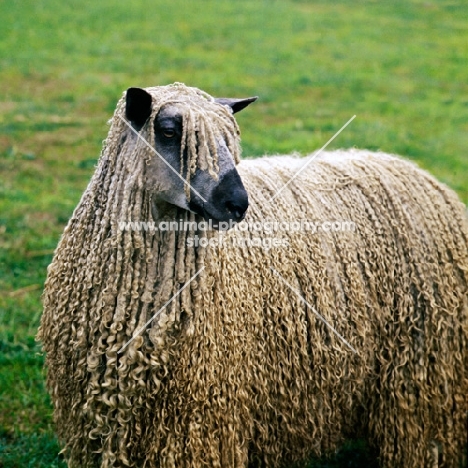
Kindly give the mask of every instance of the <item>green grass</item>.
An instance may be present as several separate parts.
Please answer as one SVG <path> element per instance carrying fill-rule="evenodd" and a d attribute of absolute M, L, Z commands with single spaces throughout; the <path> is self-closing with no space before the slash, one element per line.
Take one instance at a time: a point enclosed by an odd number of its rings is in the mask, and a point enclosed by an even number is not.
<path fill-rule="evenodd" d="M 390 2 L 338 0 L 334 2 L 298 0 L 168 0 L 120 2 L 83 0 L 67 2 L 56 0 L 0 0 L 1 27 L 0 32 L 0 250 L 0 467 L 64 467 L 57 455 L 59 449 L 52 430 L 50 401 L 45 391 L 40 350 L 34 340 L 41 312 L 40 295 L 50 257 L 66 222 L 88 182 L 108 129 L 106 125 L 123 90 L 130 86 L 147 86 L 181 81 L 220 96 L 261 96 L 258 102 L 239 115 L 245 156 L 297 151 L 305 154 L 321 147 L 354 113 L 358 116 L 332 144 L 332 148 L 356 146 L 401 154 L 413 159 L 455 189 L 466 203 L 468 197 L 468 94 L 466 57 L 468 4 L 446 0 L 397 0 Z M 351 449 L 355 456 L 339 454 L 335 460 L 310 463 L 315 467 L 360 466 L 352 461 L 366 456 L 366 449 L 354 444 Z"/>

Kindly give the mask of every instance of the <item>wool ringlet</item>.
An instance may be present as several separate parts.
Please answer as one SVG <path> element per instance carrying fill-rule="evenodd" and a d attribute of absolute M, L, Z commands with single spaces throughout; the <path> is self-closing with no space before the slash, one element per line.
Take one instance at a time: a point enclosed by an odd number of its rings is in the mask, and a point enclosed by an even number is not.
<path fill-rule="evenodd" d="M 251 202 L 245 222 L 352 221 L 355 231 L 283 231 L 273 234 L 288 241 L 269 250 L 239 242 L 259 235 L 258 229 L 232 230 L 224 233 L 196 231 L 120 231 L 119 221 L 153 221 L 151 191 L 145 185 L 148 158 L 155 157 L 148 148 L 130 139 L 122 100 L 118 105 L 96 172 L 65 230 L 50 265 L 44 293 L 44 308 L 39 335 L 46 353 L 47 385 L 52 397 L 56 425 L 69 467 L 214 467 L 281 466 L 335 450 L 346 437 L 364 437 L 379 450 L 382 467 L 430 467 L 440 458 L 441 466 L 456 467 L 465 449 L 468 384 L 468 228 L 465 209 L 453 192 L 413 164 L 389 155 L 355 150 L 323 153 L 282 190 L 305 161 L 295 157 L 275 157 L 241 161 L 237 166 Z M 230 112 L 196 89 L 177 86 L 146 89 L 152 94 L 154 110 L 142 133 L 152 142 L 153 120 L 163 104 L 176 101 L 185 105 L 183 146 L 188 149 L 191 172 L 202 166 L 217 175 L 216 138 L 223 137 L 237 159 L 239 131 Z M 155 313 L 196 274 L 200 274 L 120 353 L 121 349 Z M 201 221 L 198 216 L 173 206 L 164 215 L 166 220 Z M 224 242 L 205 247 L 189 247 L 194 235 L 209 240 L 220 236 Z M 318 319 L 318 312 L 336 332 Z M 353 352 L 337 334 L 358 352 Z"/>

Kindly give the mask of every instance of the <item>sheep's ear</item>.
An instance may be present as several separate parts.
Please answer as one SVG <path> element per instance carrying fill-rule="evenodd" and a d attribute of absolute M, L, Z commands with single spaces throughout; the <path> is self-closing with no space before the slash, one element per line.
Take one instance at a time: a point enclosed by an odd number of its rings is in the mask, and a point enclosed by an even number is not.
<path fill-rule="evenodd" d="M 142 88 L 129 88 L 126 93 L 126 117 L 137 129 L 141 129 L 151 114 L 152 106 L 152 99 L 150 94 Z"/>
<path fill-rule="evenodd" d="M 239 112 L 250 104 L 254 102 L 259 98 L 257 97 L 252 97 L 243 99 L 219 98 L 216 98 L 215 101 L 219 104 L 227 106 L 231 108 L 233 113 Z"/>

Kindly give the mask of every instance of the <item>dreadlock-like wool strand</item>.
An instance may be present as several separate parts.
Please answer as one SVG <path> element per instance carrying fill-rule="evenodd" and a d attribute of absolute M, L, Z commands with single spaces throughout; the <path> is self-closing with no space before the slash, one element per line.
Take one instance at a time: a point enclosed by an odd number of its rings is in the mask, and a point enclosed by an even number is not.
<path fill-rule="evenodd" d="M 56 425 L 69 467 L 213 467 L 282 466 L 332 452 L 348 437 L 365 437 L 379 450 L 382 467 L 430 467 L 438 456 L 442 467 L 457 467 L 465 448 L 468 383 L 468 228 L 464 208 L 452 191 L 415 166 L 396 157 L 363 151 L 338 151 L 320 155 L 298 176 L 293 178 L 303 161 L 291 156 L 242 161 L 237 167 L 250 198 L 246 227 L 218 233 L 195 228 L 186 231 L 132 230 L 119 229 L 119 221 L 153 221 L 152 194 L 144 184 L 151 153 L 141 140 L 129 137 L 122 99 L 118 106 L 96 171 L 63 234 L 48 272 L 39 337 L 46 353 L 47 385 L 52 397 Z M 174 101 L 187 107 L 183 122 L 182 151 L 187 151 L 187 179 L 200 167 L 217 177 L 216 138 L 223 137 L 238 162 L 238 128 L 229 112 L 201 91 L 179 85 L 147 89 L 153 96 L 153 113 L 141 133 L 152 142 L 153 122 L 161 106 Z M 201 222 L 198 216 L 173 206 L 163 219 Z M 352 221 L 354 230 L 335 230 L 333 221 Z M 313 224 L 301 229 L 285 229 L 303 219 Z M 196 234 L 202 241 L 197 248 L 191 241 Z M 266 231 L 266 222 L 279 227 Z M 278 246 L 264 243 L 275 237 Z M 263 223 L 261 232 L 254 223 Z"/>

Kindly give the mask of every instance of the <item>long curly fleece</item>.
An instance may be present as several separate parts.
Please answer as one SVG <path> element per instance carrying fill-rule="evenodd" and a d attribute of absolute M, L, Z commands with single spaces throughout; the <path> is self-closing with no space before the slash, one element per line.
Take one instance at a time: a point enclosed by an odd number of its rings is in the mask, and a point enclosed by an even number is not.
<path fill-rule="evenodd" d="M 155 156 L 143 145 L 130 144 L 129 130 L 118 117 L 124 113 L 123 99 L 119 104 L 95 174 L 65 230 L 48 271 L 39 337 L 46 353 L 47 383 L 52 398 L 57 429 L 69 467 L 212 467 L 283 466 L 334 451 L 347 436 L 365 437 L 379 450 L 382 467 L 432 467 L 437 449 L 443 466 L 456 468 L 465 449 L 468 384 L 468 227 L 464 208 L 453 193 L 414 165 L 392 156 L 364 151 L 338 151 L 320 155 L 272 201 L 273 196 L 295 175 L 303 160 L 286 156 L 241 161 L 237 167 L 249 195 L 248 228 L 220 233 L 193 229 L 185 231 L 120 231 L 119 221 L 153 221 L 150 191 L 144 186 L 148 159 Z M 178 99 L 188 104 L 184 123 L 190 164 L 217 173 L 215 139 L 221 135 L 238 156 L 238 128 L 229 112 L 200 91 L 180 85 L 147 89 L 153 95 L 154 111 L 142 134 L 151 141 L 152 121 L 162 105 Z M 254 222 L 276 221 L 299 222 L 352 221 L 355 230 L 281 230 L 261 233 Z M 197 276 L 122 352 L 118 352 L 154 314 L 198 272 Z M 195 215 L 174 207 L 165 220 L 202 221 Z M 277 237 L 276 248 L 256 243 L 258 237 Z"/>

